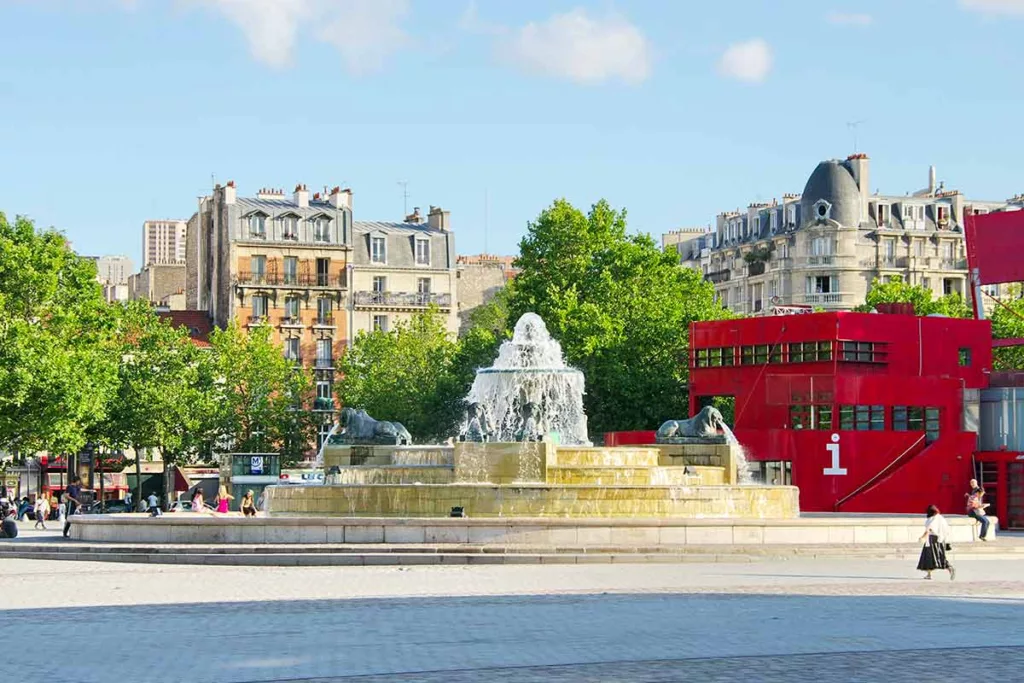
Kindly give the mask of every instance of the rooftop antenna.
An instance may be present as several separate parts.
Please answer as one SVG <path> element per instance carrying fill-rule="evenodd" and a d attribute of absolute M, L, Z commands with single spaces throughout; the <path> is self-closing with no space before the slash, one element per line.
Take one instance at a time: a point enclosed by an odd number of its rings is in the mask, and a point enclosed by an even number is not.
<path fill-rule="evenodd" d="M 407 188 L 409 183 L 408 181 L 398 181 L 397 184 L 402 187 L 403 195 L 403 218 L 408 215 L 407 205 L 408 201 L 408 192 Z"/>
<path fill-rule="evenodd" d="M 485 187 L 484 194 L 484 253 L 489 254 L 488 247 L 489 219 L 489 200 L 488 191 Z"/>
<path fill-rule="evenodd" d="M 853 138 L 853 148 L 854 154 L 858 153 L 858 128 L 861 124 L 865 123 L 865 120 L 859 120 L 851 122 L 847 122 L 847 126 L 851 131 Z"/>

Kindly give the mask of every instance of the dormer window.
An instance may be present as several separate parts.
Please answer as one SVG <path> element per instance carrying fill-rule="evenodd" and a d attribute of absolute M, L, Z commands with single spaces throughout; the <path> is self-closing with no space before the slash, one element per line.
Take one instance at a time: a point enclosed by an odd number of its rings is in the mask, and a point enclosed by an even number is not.
<path fill-rule="evenodd" d="M 815 218 L 819 221 L 825 221 L 830 219 L 832 205 L 827 201 L 822 199 L 815 202 L 813 210 Z"/>
<path fill-rule="evenodd" d="M 430 266 L 430 243 L 429 239 L 417 238 L 415 241 L 415 261 L 417 265 L 424 266 Z"/>
<path fill-rule="evenodd" d="M 386 241 L 384 236 L 371 236 L 371 263 L 386 264 Z"/>
<path fill-rule="evenodd" d="M 313 231 L 313 240 L 316 242 L 330 242 L 330 219 L 324 216 L 318 216 L 311 219 Z"/>
<path fill-rule="evenodd" d="M 249 236 L 255 238 L 262 239 L 266 239 L 266 215 L 259 213 L 255 213 L 248 217 Z"/>
<path fill-rule="evenodd" d="M 282 229 L 282 238 L 288 240 L 298 240 L 298 217 L 293 214 L 288 214 L 280 218 Z"/>

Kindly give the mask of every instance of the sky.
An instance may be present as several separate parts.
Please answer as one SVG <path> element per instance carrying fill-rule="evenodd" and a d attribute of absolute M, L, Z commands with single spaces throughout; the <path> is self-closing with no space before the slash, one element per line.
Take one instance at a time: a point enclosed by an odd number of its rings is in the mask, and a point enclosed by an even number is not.
<path fill-rule="evenodd" d="M 1018 77 L 1024 68 L 1024 0 L 780 0 L 776 2 L 627 0 L 0 0 L 0 211 L 65 231 L 80 254 L 127 254 L 140 262 L 143 220 L 189 217 L 213 183 L 234 180 L 243 196 L 265 187 L 352 187 L 355 220 L 400 220 L 405 208 L 439 205 L 451 212 L 458 253 L 513 254 L 530 221 L 560 196 L 585 209 L 601 198 L 627 210 L 630 229 L 658 236 L 669 230 L 712 223 L 717 213 L 800 190 L 818 161 L 864 151 L 871 157 L 872 188 L 894 195 L 926 187 L 928 165 L 936 165 L 939 179 L 972 197 L 997 200 L 1023 191 L 1024 136 L 1018 134 L 1024 98 Z"/>

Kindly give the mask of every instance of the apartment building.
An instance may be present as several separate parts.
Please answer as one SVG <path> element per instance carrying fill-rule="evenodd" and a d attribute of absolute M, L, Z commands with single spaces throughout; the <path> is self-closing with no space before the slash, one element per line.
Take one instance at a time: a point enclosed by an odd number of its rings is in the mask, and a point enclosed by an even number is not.
<path fill-rule="evenodd" d="M 474 311 L 490 302 L 517 274 L 519 270 L 514 267 L 515 256 L 501 256 L 483 253 L 483 254 L 458 256 L 456 260 L 457 302 L 460 333 L 466 329 Z"/>
<path fill-rule="evenodd" d="M 450 212 L 431 206 L 425 218 L 417 208 L 401 222 L 356 221 L 353 228 L 351 270 L 352 287 L 350 332 L 353 337 L 361 331 L 387 330 L 429 306 L 436 306 L 445 319 L 447 329 L 454 334 L 458 329 L 456 295 L 456 263 L 454 237 L 450 227 Z"/>
<path fill-rule="evenodd" d="M 711 234 L 683 241 L 679 248 L 682 264 L 701 270 L 724 306 L 740 314 L 767 314 L 790 306 L 829 310 L 848 310 L 863 303 L 873 280 L 901 276 L 908 282 L 930 289 L 936 296 L 957 293 L 967 296 L 967 269 L 963 228 L 965 215 L 1022 208 L 1019 196 L 1006 201 L 975 200 L 936 182 L 935 167 L 930 168 L 927 188 L 911 193 L 892 195 L 871 192 L 869 160 L 866 154 L 855 154 L 844 160 L 823 161 L 813 170 L 801 194 L 787 194 L 770 202 L 749 204 L 746 209 L 720 213 Z"/>
<path fill-rule="evenodd" d="M 450 213 L 434 206 L 424 219 L 418 211 L 401 222 L 353 221 L 352 190 L 338 188 L 313 195 L 300 183 L 289 197 L 282 190 L 262 189 L 252 197 L 240 196 L 233 181 L 216 187 L 211 195 L 200 200 L 199 209 L 187 222 L 185 295 L 186 309 L 206 311 L 215 325 L 224 328 L 232 320 L 243 326 L 269 325 L 285 356 L 314 369 L 318 398 L 325 414 L 325 430 L 331 426 L 326 414 L 333 411 L 333 385 L 335 365 L 345 346 L 360 330 L 387 329 L 434 303 L 446 316 L 449 329 L 455 332 L 454 237 L 449 228 Z"/>
<path fill-rule="evenodd" d="M 109 302 L 126 301 L 129 297 L 129 279 L 133 266 L 132 260 L 126 255 L 106 255 L 104 256 L 88 256 L 82 257 L 95 263 L 97 270 L 97 280 L 102 286 L 104 298 Z"/>
<path fill-rule="evenodd" d="M 185 264 L 186 250 L 187 225 L 184 220 L 146 220 L 143 225 L 143 268 L 155 264 Z"/>

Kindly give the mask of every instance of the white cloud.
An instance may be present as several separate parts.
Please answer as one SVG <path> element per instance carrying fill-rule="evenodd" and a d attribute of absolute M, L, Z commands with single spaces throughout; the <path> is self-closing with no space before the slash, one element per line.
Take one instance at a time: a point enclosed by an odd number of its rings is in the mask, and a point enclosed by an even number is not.
<path fill-rule="evenodd" d="M 193 5 L 204 6 L 221 14 L 241 29 L 245 35 L 254 58 L 273 67 L 282 67 L 291 63 L 296 42 L 306 35 L 330 44 L 338 50 L 348 70 L 353 73 L 363 73 L 379 69 L 390 55 L 408 44 L 408 37 L 401 25 L 409 10 L 409 0 L 188 0 Z"/>
<path fill-rule="evenodd" d="M 873 18 L 870 14 L 860 13 L 852 13 L 830 12 L 826 18 L 829 23 L 838 25 L 861 26 L 868 26 L 873 22 Z"/>
<path fill-rule="evenodd" d="M 959 0 L 960 6 L 967 10 L 976 11 L 987 14 L 999 14 L 1024 15 L 1024 0 Z"/>
<path fill-rule="evenodd" d="M 726 77 L 749 83 L 758 83 L 763 81 L 771 71 L 773 57 L 771 48 L 765 40 L 756 38 L 751 40 L 730 45 L 723 54 L 718 63 L 719 73 Z"/>
<path fill-rule="evenodd" d="M 592 17 L 581 7 L 562 14 L 557 14 L 542 22 L 532 22 L 520 28 L 498 43 L 498 53 L 505 60 L 526 71 L 565 79 L 584 84 L 598 84 L 613 80 L 636 84 L 645 81 L 652 72 L 651 47 L 646 37 L 637 27 L 618 14 L 610 13 L 602 17 Z"/>

